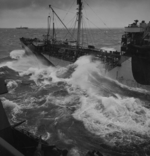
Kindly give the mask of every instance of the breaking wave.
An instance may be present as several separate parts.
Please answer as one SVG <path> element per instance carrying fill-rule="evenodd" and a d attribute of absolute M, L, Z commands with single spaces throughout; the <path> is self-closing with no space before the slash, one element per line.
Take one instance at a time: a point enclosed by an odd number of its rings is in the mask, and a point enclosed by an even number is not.
<path fill-rule="evenodd" d="M 14 50 L 10 53 L 10 57 L 14 59 L 20 59 L 25 55 L 25 51 L 23 50 Z"/>
<path fill-rule="evenodd" d="M 25 71 L 29 69 L 30 68 L 45 68 L 45 65 L 41 62 L 39 61 L 35 55 L 25 55 L 25 51 L 23 50 L 12 50 L 14 51 L 10 52 L 10 56 L 12 59 L 12 61 L 5 62 L 1 64 L 0 63 L 0 67 L 4 67 L 5 66 L 9 67 L 9 68 L 14 70 L 18 72 L 23 71 Z"/>
<path fill-rule="evenodd" d="M 47 67 L 35 59 L 35 56 L 24 56 L 19 54 L 19 58 L 18 57 L 18 51 L 10 55 L 18 59 L 14 61 L 5 64 L 10 68 L 18 72 L 20 77 L 22 78 L 22 81 L 12 80 L 8 81 L 8 88 L 14 91 L 5 96 L 2 100 L 4 107 L 11 107 L 11 113 L 13 110 L 13 116 L 12 120 L 14 120 L 14 115 L 16 120 L 26 119 L 27 121 L 26 128 L 30 128 L 35 134 L 42 135 L 50 143 L 54 142 L 60 145 L 60 141 L 67 145 L 73 144 L 75 148 L 79 144 L 83 148 L 94 147 L 94 146 L 98 148 L 102 143 L 117 148 L 121 150 L 123 148 L 131 150 L 131 146 L 145 144 L 150 138 L 150 118 L 149 99 L 145 98 L 149 96 L 149 92 L 139 89 L 131 88 L 121 84 L 120 83 L 105 76 L 104 73 L 105 69 L 102 63 L 93 60 L 92 57 L 85 56 L 80 58 L 74 63 L 65 68 Z M 91 143 L 87 142 L 86 138 L 93 140 Z M 79 151 L 75 149 L 74 148 L 73 152 Z"/>

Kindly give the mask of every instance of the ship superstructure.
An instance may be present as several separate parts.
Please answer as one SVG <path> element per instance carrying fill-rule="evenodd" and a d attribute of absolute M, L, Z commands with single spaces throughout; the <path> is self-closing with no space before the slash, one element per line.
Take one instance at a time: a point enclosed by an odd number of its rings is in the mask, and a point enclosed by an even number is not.
<path fill-rule="evenodd" d="M 122 39 L 121 52 L 123 56 L 127 56 L 131 57 L 131 67 L 134 79 L 137 82 L 140 84 L 146 85 L 150 85 L 150 22 L 146 24 L 145 20 L 138 24 L 138 20 L 134 20 L 136 21 L 127 27 L 125 27 L 125 32 L 122 37 Z"/>

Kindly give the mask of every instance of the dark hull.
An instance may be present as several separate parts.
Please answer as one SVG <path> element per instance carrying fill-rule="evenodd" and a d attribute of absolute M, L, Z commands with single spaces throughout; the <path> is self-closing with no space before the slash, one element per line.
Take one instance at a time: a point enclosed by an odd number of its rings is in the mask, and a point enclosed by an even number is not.
<path fill-rule="evenodd" d="M 150 60 L 149 60 L 142 58 L 136 57 L 132 57 L 132 70 L 134 78 L 139 84 L 146 85 L 150 85 Z"/>

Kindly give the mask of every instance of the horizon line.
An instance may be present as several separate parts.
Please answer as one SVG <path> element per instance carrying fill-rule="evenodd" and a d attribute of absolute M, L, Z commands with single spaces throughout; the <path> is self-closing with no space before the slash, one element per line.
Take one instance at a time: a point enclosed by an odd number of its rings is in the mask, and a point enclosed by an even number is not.
<path fill-rule="evenodd" d="M 92 27 L 94 28 L 82 28 L 85 29 L 124 29 L 124 27 L 106 27 L 108 28 L 104 27 L 96 28 Z M 25 30 L 32 29 L 48 29 L 44 27 L 36 27 L 38 28 L 34 27 L 27 27 L 27 29 Z M 0 29 L 16 29 L 20 27 L 18 27 L 0 27 Z M 57 29 L 67 29 L 65 28 L 54 28 Z M 72 28 L 67 28 L 70 29 L 74 29 Z M 76 27 L 75 29 L 77 29 Z M 52 31 L 52 28 L 51 29 Z"/>

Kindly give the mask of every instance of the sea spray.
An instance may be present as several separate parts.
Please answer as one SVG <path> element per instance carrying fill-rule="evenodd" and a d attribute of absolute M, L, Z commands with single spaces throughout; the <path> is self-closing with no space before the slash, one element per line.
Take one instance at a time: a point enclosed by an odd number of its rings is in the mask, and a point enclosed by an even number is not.
<path fill-rule="evenodd" d="M 1 98 L 2 102 L 4 108 L 9 107 L 13 108 L 11 109 L 16 109 L 17 110 L 21 108 L 18 104 L 3 97 Z"/>
<path fill-rule="evenodd" d="M 93 62 L 88 58 L 81 58 L 75 63 L 77 66 L 69 79 L 58 79 L 56 80 L 64 81 L 73 86 L 71 87 L 79 88 L 87 93 L 85 98 L 85 94 L 78 95 L 80 98 L 80 106 L 76 110 L 73 115 L 74 118 L 82 121 L 87 129 L 91 132 L 99 136 L 104 138 L 110 134 L 119 133 L 121 138 L 122 136 L 127 137 L 131 133 L 133 137 L 135 132 L 140 135 L 145 135 L 149 137 L 149 119 L 150 113 L 149 109 L 145 108 L 142 103 L 143 102 L 133 97 L 129 98 L 125 95 L 124 97 L 118 96 L 114 97 L 110 92 L 114 92 L 115 95 L 116 90 L 113 88 L 107 90 L 108 93 L 106 97 L 104 94 L 100 94 L 99 90 L 101 89 L 101 92 L 104 92 L 107 87 L 101 84 L 103 81 L 98 80 L 94 73 L 98 73 L 100 65 L 98 62 Z M 63 103 L 60 99 L 59 105 L 64 104 L 68 105 L 69 102 L 64 101 Z M 100 83 L 95 85 L 93 82 L 93 78 Z M 58 99 L 54 99 L 52 103 L 58 104 Z M 99 73 L 99 76 L 101 76 L 108 81 L 110 80 L 104 77 L 103 77 L 102 73 Z M 123 141 L 119 139 L 115 141 L 113 141 L 114 143 Z M 111 84 L 112 79 L 107 85 Z M 48 76 L 52 76 L 50 72 Z M 117 82 L 116 85 L 120 85 Z M 111 141 L 109 137 L 108 141 Z M 72 100 L 70 98 L 70 103 Z"/>
<path fill-rule="evenodd" d="M 2 63 L 1 65 L 0 63 L 0 67 L 6 66 L 18 72 L 25 71 L 29 69 L 30 67 L 34 68 L 32 67 L 39 68 L 43 68 L 47 67 L 43 62 L 38 60 L 34 54 L 33 56 L 33 54 L 29 56 L 27 55 L 25 55 L 25 51 L 23 50 L 15 50 L 11 52 L 10 53 L 10 57 L 12 58 L 16 58 L 14 59 L 16 60 L 12 59 L 12 61 Z"/>
<path fill-rule="evenodd" d="M 10 52 L 10 57 L 14 59 L 18 59 L 22 58 L 25 54 L 25 50 L 21 49 L 23 50 L 14 50 Z"/>
<path fill-rule="evenodd" d="M 119 132 L 121 136 L 128 137 L 131 132 L 134 137 L 136 138 L 136 133 L 140 135 L 145 135 L 146 137 L 150 137 L 149 134 L 150 110 L 144 106 L 144 102 L 138 99 L 133 97 L 129 98 L 124 95 L 123 97 L 118 95 L 116 97 L 112 96 L 112 91 L 115 95 L 116 90 L 113 88 L 108 88 L 103 86 L 103 81 L 101 81 L 92 75 L 97 72 L 103 79 L 111 80 L 110 79 L 103 77 L 102 73 L 99 69 L 100 65 L 98 62 L 93 62 L 86 58 L 82 60 L 80 65 L 80 60 L 77 61 L 78 66 L 72 76 L 68 82 L 75 86 L 79 87 L 87 92 L 87 97 L 81 94 L 80 99 L 80 108 L 76 110 L 76 112 L 72 115 L 77 119 L 83 121 L 86 128 L 91 132 L 101 137 L 105 137 L 109 134 L 113 134 Z M 103 89 L 107 89 L 108 94 L 104 96 L 104 94 L 100 94 L 99 89 L 102 92 L 106 91 Z M 91 77 L 96 79 L 95 81 L 99 81 L 100 82 L 95 85 L 92 80 L 91 82 Z M 117 139 L 114 141 L 114 145 L 117 142 L 121 142 L 124 140 Z M 125 87 L 127 89 L 135 91 L 134 89 Z M 142 90 L 135 90 L 141 93 Z M 107 84 L 110 85 L 112 80 Z M 116 85 L 120 85 L 118 82 Z M 124 86 L 120 86 L 123 88 L 124 89 Z M 146 92 L 143 90 L 144 94 Z M 108 140 L 109 142 L 112 140 Z M 135 137 L 134 135 L 133 135 L 135 133 Z M 138 143 L 138 138 L 137 141 Z"/>
<path fill-rule="evenodd" d="M 28 63 L 28 67 L 21 67 L 19 71 L 20 77 L 24 78 L 27 74 L 27 80 L 33 81 L 32 86 L 28 86 L 29 90 L 24 91 L 19 89 L 20 85 L 16 86 L 15 92 L 18 96 L 15 101 L 20 108 L 21 112 L 13 112 L 13 114 L 18 120 L 23 118 L 27 120 L 26 128 L 31 128 L 36 134 L 43 135 L 43 138 L 49 138 L 47 134 L 50 134 L 50 139 L 46 140 L 50 143 L 64 143 L 65 145 L 69 144 L 73 145 L 74 142 L 85 148 L 96 146 L 100 147 L 102 140 L 107 144 L 116 148 L 142 144 L 148 140 L 145 139 L 149 138 L 150 125 L 150 112 L 147 106 L 149 102 L 144 100 L 145 94 L 149 94 L 144 90 L 139 90 L 125 86 L 105 76 L 105 69 L 102 63 L 93 59 L 92 57 L 80 57 L 75 63 L 64 68 L 59 67 L 35 66 L 27 61 L 24 56 L 18 60 L 15 68 L 21 64 L 20 60 L 24 59 L 24 64 Z M 68 140 L 73 140 L 73 142 L 66 142 L 64 139 L 60 140 L 58 132 L 60 132 L 65 135 Z M 92 141 L 87 142 L 86 138 Z M 12 94 L 12 98 L 14 98 Z"/>

